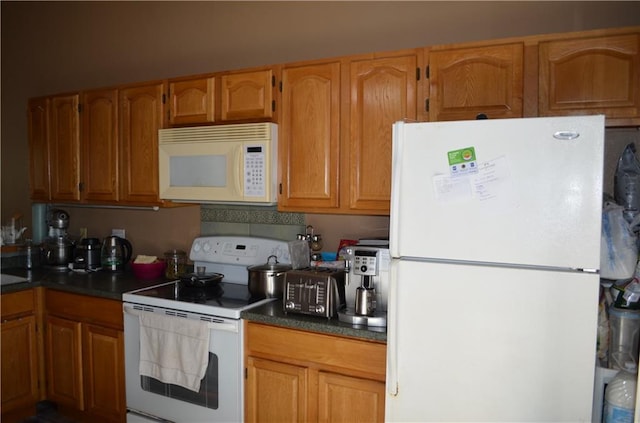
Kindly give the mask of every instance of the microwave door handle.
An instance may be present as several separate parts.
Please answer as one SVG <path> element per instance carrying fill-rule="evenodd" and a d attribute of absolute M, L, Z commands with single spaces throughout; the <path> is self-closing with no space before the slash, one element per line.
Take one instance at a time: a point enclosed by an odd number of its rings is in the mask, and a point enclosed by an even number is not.
<path fill-rule="evenodd" d="M 243 186 L 243 178 L 245 170 L 244 155 L 243 153 L 244 147 L 242 144 L 235 149 L 236 159 L 236 166 L 237 172 L 234 179 L 236 187 L 236 192 L 242 197 L 244 197 Z"/>

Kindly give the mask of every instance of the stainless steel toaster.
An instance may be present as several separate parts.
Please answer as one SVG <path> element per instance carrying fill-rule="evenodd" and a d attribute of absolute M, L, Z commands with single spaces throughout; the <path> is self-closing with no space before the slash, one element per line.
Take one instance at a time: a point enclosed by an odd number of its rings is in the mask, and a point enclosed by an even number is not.
<path fill-rule="evenodd" d="M 285 284 L 283 302 L 283 309 L 285 313 L 296 313 L 324 317 L 329 319 L 337 315 L 338 310 L 345 306 L 344 286 L 345 272 L 341 270 L 319 267 L 312 267 L 303 269 L 287 271 L 285 275 Z"/>

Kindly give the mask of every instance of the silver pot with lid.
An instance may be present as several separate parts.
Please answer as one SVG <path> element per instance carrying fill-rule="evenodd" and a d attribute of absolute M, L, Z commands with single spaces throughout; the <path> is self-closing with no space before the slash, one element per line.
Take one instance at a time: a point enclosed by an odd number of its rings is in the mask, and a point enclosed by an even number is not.
<path fill-rule="evenodd" d="M 282 298 L 284 292 L 285 276 L 285 272 L 292 269 L 291 265 L 283 264 L 279 264 L 276 256 L 272 255 L 267 258 L 267 263 L 258 265 L 247 266 L 249 276 L 248 287 L 251 296 L 255 298 Z"/>

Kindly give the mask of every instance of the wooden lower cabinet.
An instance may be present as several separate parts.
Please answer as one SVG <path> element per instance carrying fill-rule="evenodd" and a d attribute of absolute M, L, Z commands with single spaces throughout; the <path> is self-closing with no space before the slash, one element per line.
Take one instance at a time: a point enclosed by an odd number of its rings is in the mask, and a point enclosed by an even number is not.
<path fill-rule="evenodd" d="M 56 402 L 62 411 L 82 421 L 119 422 L 126 422 L 125 372 L 124 367 L 124 340 L 122 306 L 120 301 L 92 297 L 51 290 L 47 290 L 45 297 L 46 309 L 46 323 L 45 352 L 47 372 L 47 398 Z"/>
<path fill-rule="evenodd" d="M 318 383 L 318 422 L 384 422 L 384 410 L 385 384 L 382 382 L 326 372 L 319 372 Z"/>
<path fill-rule="evenodd" d="M 386 344 L 302 331 L 249 322 L 246 328 L 246 349 L 245 422 L 384 422 Z"/>
<path fill-rule="evenodd" d="M 31 289 L 13 293 L 3 294 L 1 298 L 1 313 L 2 317 L 1 330 L 1 419 L 2 423 L 20 422 L 25 418 L 35 413 L 35 405 L 42 397 L 40 387 L 40 371 L 39 356 L 40 346 L 37 329 L 39 317 L 37 303 L 37 293 L 35 289 Z"/>

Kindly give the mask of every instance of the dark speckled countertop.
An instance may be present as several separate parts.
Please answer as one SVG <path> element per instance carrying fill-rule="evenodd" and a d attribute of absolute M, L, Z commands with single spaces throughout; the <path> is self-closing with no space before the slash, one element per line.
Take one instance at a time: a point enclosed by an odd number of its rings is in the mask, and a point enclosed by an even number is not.
<path fill-rule="evenodd" d="M 28 289 L 39 286 L 74 293 L 110 299 L 121 300 L 123 293 L 159 284 L 170 280 L 163 277 L 153 280 L 138 280 L 130 270 L 118 273 L 100 271 L 89 273 L 65 271 L 60 272 L 42 267 L 27 271 L 21 268 L 3 268 L 2 273 L 28 278 L 29 282 L 11 284 L 0 287 L 2 294 Z M 282 301 L 277 300 L 243 312 L 241 318 L 251 321 L 309 331 L 382 342 L 386 342 L 386 330 L 382 328 L 369 328 L 356 326 L 337 321 L 337 317 L 330 320 L 324 318 L 294 314 L 284 314 L 282 307 Z"/>
<path fill-rule="evenodd" d="M 101 271 L 89 273 L 51 270 L 43 267 L 28 271 L 27 269 L 15 268 L 2 269 L 2 273 L 28 278 L 29 282 L 11 284 L 2 286 L 0 291 L 2 294 L 40 286 L 48 288 L 80 294 L 110 299 L 121 300 L 123 293 L 169 281 L 163 277 L 152 280 L 138 280 L 130 270 L 122 272 L 109 272 Z"/>
<path fill-rule="evenodd" d="M 383 342 L 387 340 L 386 328 L 371 328 L 340 322 L 337 317 L 330 319 L 319 317 L 296 314 L 285 314 L 283 311 L 282 300 L 277 300 L 242 312 L 241 317 L 249 321 L 287 327 L 289 328 L 362 339 Z"/>

